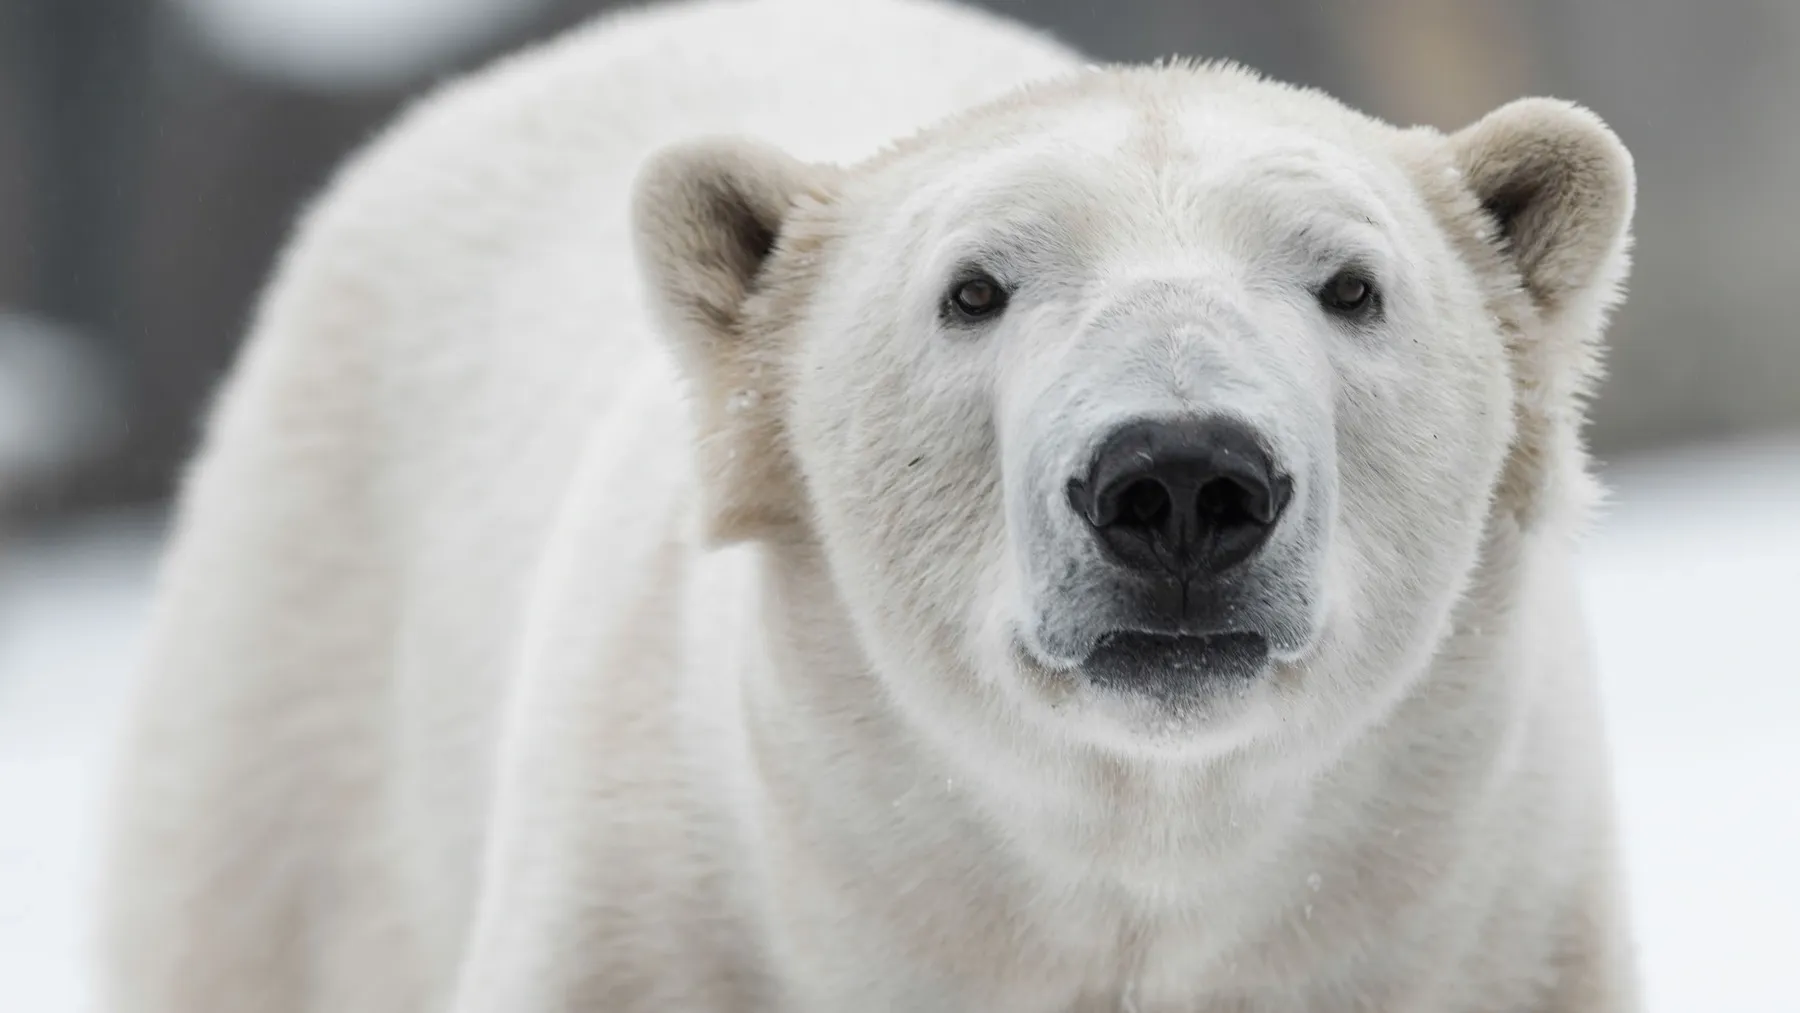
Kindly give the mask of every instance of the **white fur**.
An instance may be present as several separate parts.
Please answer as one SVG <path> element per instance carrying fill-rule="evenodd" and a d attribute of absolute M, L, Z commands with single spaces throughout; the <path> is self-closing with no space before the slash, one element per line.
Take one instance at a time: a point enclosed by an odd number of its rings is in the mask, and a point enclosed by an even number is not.
<path fill-rule="evenodd" d="M 193 474 L 166 569 L 120 804 L 107 942 L 111 1008 L 121 1013 L 640 1010 L 1630 1010 L 1632 967 L 1614 877 L 1604 748 L 1569 562 L 1588 487 L 1578 428 L 1603 317 L 1623 276 L 1632 191 L 1628 156 L 1591 115 L 1549 102 L 1515 103 L 1457 136 L 1399 130 L 1230 68 L 1079 69 L 1073 54 L 1000 21 L 919 0 L 717 0 L 607 20 L 433 97 L 344 172 L 287 253 Z M 1249 418 L 1299 476 L 1293 515 L 1265 552 L 1275 665 L 1245 691 L 1184 708 L 1086 684 L 1077 668 L 1108 601 L 1079 526 L 1056 508 L 1062 482 L 1110 424 L 1137 413 L 1203 409 Z M 1008 272 L 1014 299 L 994 324 L 958 329 L 940 318 L 942 287 L 970 255 Z M 1314 292 L 1348 256 L 1378 274 L 1387 308 L 1358 326 L 1321 314 Z"/>

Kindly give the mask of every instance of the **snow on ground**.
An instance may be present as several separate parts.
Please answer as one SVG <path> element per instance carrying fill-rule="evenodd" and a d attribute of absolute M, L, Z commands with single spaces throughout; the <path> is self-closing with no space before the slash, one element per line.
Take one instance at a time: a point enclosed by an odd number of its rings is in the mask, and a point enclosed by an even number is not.
<path fill-rule="evenodd" d="M 1587 552 L 1586 591 L 1595 627 L 1612 732 L 1651 1013 L 1707 1010 L 1723 1013 L 1792 1013 L 1800 1008 L 1800 983 L 1792 972 L 1800 951 L 1800 658 L 1793 645 L 1800 628 L 1800 441 L 1704 449 L 1631 464 L 1612 474 L 1616 505 Z"/>
<path fill-rule="evenodd" d="M 1800 440 L 1692 450 L 1632 462 L 1614 471 L 1615 504 L 1586 552 L 1586 590 L 1598 640 L 1618 768 L 1627 853 L 1651 1013 L 1780 1013 L 1800 1009 L 1792 965 L 1800 953 L 1800 663 L 1784 641 L 1800 623 Z M 154 517 L 132 516 L 83 522 L 0 547 L 0 1010 L 75 1013 L 90 999 L 81 965 L 104 768 L 142 618 L 159 527 Z"/>
<path fill-rule="evenodd" d="M 78 524 L 17 544 L 0 531 L 0 1010 L 21 1013 L 74 1013 L 88 1008 L 81 965 L 101 803 L 100 788 L 144 611 L 158 527 L 154 517 L 130 516 Z"/>

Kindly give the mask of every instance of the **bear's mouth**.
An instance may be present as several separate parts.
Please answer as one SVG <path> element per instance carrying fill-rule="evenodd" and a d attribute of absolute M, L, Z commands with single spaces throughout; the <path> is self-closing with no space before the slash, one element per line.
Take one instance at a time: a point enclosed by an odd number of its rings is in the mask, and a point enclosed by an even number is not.
<path fill-rule="evenodd" d="M 1182 696 L 1214 686 L 1250 680 L 1263 673 L 1270 661 L 1270 644 L 1261 633 L 1238 631 L 1204 635 L 1169 634 L 1134 631 L 1113 631 L 1102 635 L 1080 668 L 1095 684 L 1113 689 L 1148 693 L 1159 696 Z"/>

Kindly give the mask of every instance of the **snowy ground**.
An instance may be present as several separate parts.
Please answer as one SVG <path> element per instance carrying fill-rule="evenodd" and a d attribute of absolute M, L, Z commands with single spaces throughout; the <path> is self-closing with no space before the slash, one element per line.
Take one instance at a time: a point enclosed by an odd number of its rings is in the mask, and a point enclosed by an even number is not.
<path fill-rule="evenodd" d="M 1800 1005 L 1793 964 L 1800 955 L 1800 660 L 1776 643 L 1800 624 L 1800 445 L 1798 441 L 1701 450 L 1631 463 L 1612 474 L 1617 503 L 1588 551 L 1586 586 L 1601 651 L 1619 771 L 1629 861 L 1652 1013 L 1793 1013 Z M 124 517 L 88 522 L 0 546 L 0 1011 L 66 1013 L 84 1009 L 88 995 L 80 970 L 101 775 L 141 620 L 158 527 L 154 517 Z"/>

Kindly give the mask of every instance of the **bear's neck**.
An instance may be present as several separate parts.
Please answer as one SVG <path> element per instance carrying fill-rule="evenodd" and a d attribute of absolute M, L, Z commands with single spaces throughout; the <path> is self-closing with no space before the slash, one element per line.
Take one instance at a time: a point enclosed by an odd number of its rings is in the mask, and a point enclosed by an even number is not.
<path fill-rule="evenodd" d="M 1126 964 L 1167 945 L 1188 951 L 1195 926 L 1293 908 L 1271 925 L 1324 926 L 1341 916 L 1324 887 L 1349 882 L 1405 898 L 1449 875 L 1472 823 L 1511 825 L 1489 811 L 1498 781 L 1542 743 L 1541 698 L 1518 676 L 1521 628 L 1545 617 L 1520 605 L 1543 597 L 1535 584 L 1563 579 L 1553 558 L 1546 574 L 1528 558 L 1477 574 L 1465 606 L 1409 691 L 1372 727 L 1302 758 L 1283 748 L 1248 748 L 1207 762 L 1176 767 L 1092 753 L 1052 753 L 1021 733 L 1002 776 L 962 760 L 913 726 L 872 669 L 816 551 L 781 551 L 762 557 L 759 641 L 745 669 L 743 720 L 759 793 L 756 825 L 780 831 L 755 836 L 767 877 L 833 884 L 832 907 L 867 918 L 926 965 L 958 964 L 957 934 L 996 966 L 1041 966 L 1035 951 L 1084 963 L 1111 946 Z M 805 918 L 778 895 L 771 917 Z M 1365 938 L 1376 926 L 1343 926 L 1346 938 Z M 1465 617 L 1491 617 L 1480 629 Z M 1009 941 L 996 953 L 993 932 Z"/>

